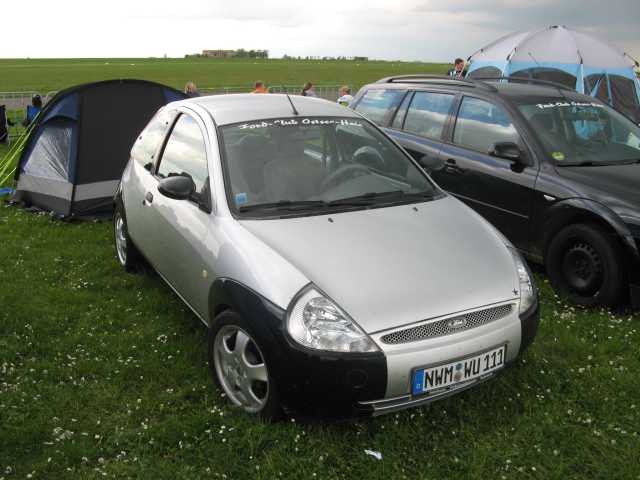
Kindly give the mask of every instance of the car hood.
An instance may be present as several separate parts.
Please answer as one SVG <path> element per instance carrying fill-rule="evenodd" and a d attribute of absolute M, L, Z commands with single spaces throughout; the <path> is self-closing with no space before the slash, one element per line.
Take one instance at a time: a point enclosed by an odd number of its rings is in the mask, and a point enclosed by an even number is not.
<path fill-rule="evenodd" d="M 640 185 L 640 164 L 633 164 L 629 165 L 591 166 L 557 167 L 557 171 L 560 176 L 572 180 L 588 187 L 596 191 L 601 198 L 600 200 L 609 206 L 617 204 L 628 204 L 640 209 L 640 190 L 637 185 Z"/>
<path fill-rule="evenodd" d="M 375 332 L 439 316 L 512 299 L 519 287 L 517 275 L 512 256 L 495 230 L 484 220 L 456 199 L 447 197 L 430 202 L 326 215 L 272 220 L 244 220 L 241 224 L 295 267 L 353 318 L 368 333 Z"/>

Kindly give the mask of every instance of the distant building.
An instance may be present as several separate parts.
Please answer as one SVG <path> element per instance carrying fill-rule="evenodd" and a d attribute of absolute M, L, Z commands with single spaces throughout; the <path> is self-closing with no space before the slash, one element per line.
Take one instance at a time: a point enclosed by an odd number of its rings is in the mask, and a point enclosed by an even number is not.
<path fill-rule="evenodd" d="M 202 50 L 202 57 L 215 58 L 228 58 L 236 56 L 236 50 L 225 50 L 220 49 L 216 50 Z"/>

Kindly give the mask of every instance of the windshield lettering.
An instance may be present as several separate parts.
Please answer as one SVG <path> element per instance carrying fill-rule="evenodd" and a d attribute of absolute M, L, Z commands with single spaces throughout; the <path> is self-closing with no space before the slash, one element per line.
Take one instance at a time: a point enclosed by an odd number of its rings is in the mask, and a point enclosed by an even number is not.
<path fill-rule="evenodd" d="M 248 123 L 237 126 L 239 130 L 251 129 L 249 130 L 259 129 L 276 126 L 286 127 L 304 125 L 338 125 L 343 126 L 362 127 L 363 123 L 356 120 L 344 119 L 329 119 L 307 118 L 298 119 L 292 118 L 290 119 L 279 119 L 268 121 L 259 121 L 261 122 Z"/>
<path fill-rule="evenodd" d="M 571 101 L 573 102 L 562 102 L 540 103 L 536 104 L 536 107 L 540 109 L 554 108 L 571 107 L 589 107 L 604 108 L 604 105 L 599 103 L 593 102 L 577 102 Z"/>

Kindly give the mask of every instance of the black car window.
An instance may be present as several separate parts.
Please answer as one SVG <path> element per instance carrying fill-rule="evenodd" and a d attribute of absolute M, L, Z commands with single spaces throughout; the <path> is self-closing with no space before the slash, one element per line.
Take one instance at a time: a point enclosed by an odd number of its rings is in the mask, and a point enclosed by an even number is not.
<path fill-rule="evenodd" d="M 404 125 L 404 130 L 413 133 L 429 138 L 439 140 L 441 136 L 454 99 L 454 95 L 428 92 L 416 92 L 408 111 Z"/>
<path fill-rule="evenodd" d="M 162 178 L 177 175 L 189 176 L 194 180 L 196 192 L 201 192 L 207 181 L 208 173 L 205 143 L 201 130 L 195 120 L 188 115 L 182 114 L 177 121 L 169 137 L 160 160 L 160 164 L 157 170 L 157 175 Z"/>
<path fill-rule="evenodd" d="M 471 97 L 464 97 L 460 107 L 455 127 L 453 140 L 455 144 L 484 153 L 488 153 L 494 143 L 503 142 L 519 143 L 519 136 L 514 125 L 501 107 L 483 100 Z"/>
<path fill-rule="evenodd" d="M 408 93 L 402 102 L 401 106 L 398 109 L 391 125 L 391 128 L 399 130 L 402 129 L 403 122 L 407 109 L 412 97 L 411 93 Z"/>
<path fill-rule="evenodd" d="M 155 156 L 166 133 L 169 128 L 175 112 L 167 109 L 162 109 L 155 115 L 138 137 L 131 150 L 131 157 L 137 162 L 144 166 L 153 164 L 155 160 Z"/>
<path fill-rule="evenodd" d="M 530 124 L 538 139 L 542 144 L 547 154 L 559 165 L 600 164 L 622 164 L 640 162 L 640 127 L 618 112 L 598 101 L 585 97 L 575 99 L 570 98 L 565 101 L 558 102 L 556 98 L 551 98 L 546 101 L 531 103 L 517 103 L 518 108 L 524 117 Z"/>
<path fill-rule="evenodd" d="M 371 89 L 365 93 L 361 100 L 356 104 L 355 110 L 367 117 L 370 120 L 379 125 L 382 125 L 386 116 L 396 107 L 404 93 L 402 90 L 389 90 Z"/>

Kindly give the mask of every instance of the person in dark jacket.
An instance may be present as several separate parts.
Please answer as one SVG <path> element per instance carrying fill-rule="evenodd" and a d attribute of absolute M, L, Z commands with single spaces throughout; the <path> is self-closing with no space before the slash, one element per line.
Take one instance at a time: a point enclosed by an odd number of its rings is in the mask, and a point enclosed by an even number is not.
<path fill-rule="evenodd" d="M 448 71 L 448 76 L 455 78 L 461 79 L 465 78 L 467 74 L 467 70 L 465 68 L 465 61 L 461 58 L 457 58 L 454 63 L 454 67 Z"/>

